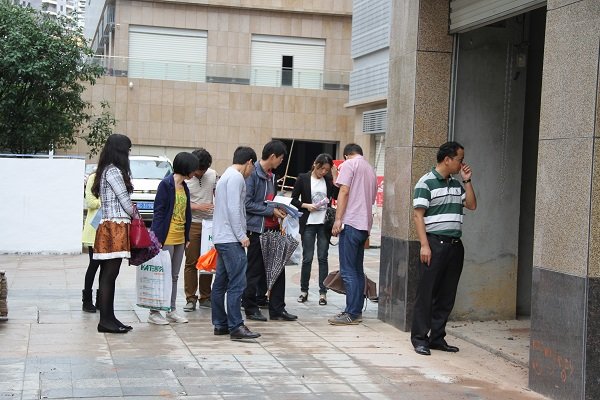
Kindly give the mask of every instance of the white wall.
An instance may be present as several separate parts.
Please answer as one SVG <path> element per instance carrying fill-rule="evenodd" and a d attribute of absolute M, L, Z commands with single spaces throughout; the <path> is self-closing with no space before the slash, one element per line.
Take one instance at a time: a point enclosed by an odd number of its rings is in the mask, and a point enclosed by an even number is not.
<path fill-rule="evenodd" d="M 83 179 L 85 161 L 81 159 L 36 159 L 0 158 L 0 253 L 48 253 L 71 254 L 81 253 L 81 242 L 84 186 Z"/>

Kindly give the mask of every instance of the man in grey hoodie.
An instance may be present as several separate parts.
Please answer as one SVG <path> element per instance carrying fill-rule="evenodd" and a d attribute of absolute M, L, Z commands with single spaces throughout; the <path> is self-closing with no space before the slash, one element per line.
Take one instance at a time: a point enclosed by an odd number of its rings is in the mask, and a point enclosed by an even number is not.
<path fill-rule="evenodd" d="M 229 334 L 232 340 L 260 338 L 260 334 L 251 331 L 245 326 L 242 318 L 240 300 L 246 285 L 246 278 L 247 260 L 244 248 L 250 246 L 250 241 L 246 233 L 246 212 L 245 208 L 246 188 L 245 179 L 254 171 L 254 163 L 257 159 L 256 153 L 250 147 L 238 147 L 234 152 L 233 165 L 228 168 L 218 181 L 216 188 L 215 199 L 213 235 L 213 242 L 218 253 L 216 274 L 211 294 L 212 312 L 212 320 L 215 335 L 224 335 Z M 227 293 L 227 312 L 225 308 L 225 297 Z"/>

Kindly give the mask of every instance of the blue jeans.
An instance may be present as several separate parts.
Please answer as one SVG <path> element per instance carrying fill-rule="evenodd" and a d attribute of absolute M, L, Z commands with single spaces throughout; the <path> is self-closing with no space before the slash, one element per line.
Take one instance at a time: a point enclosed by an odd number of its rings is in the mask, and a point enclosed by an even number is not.
<path fill-rule="evenodd" d="M 319 269 L 319 294 L 326 294 L 327 290 L 323 284 L 324 279 L 328 276 L 328 260 L 329 238 L 323 224 L 317 225 L 306 225 L 302 235 L 302 244 L 303 252 L 302 259 L 300 288 L 302 292 L 308 292 L 311 273 L 311 268 L 314 254 L 315 244 L 315 238 L 317 245 L 317 254 Z"/>
<path fill-rule="evenodd" d="M 365 281 L 363 260 L 364 262 L 364 245 L 369 236 L 368 231 L 364 231 L 356 229 L 351 226 L 346 224 L 344 228 L 339 235 L 339 250 L 340 272 L 346 291 L 346 307 L 345 312 L 355 319 L 362 314 L 362 308 L 364 300 L 364 289 Z"/>
<path fill-rule="evenodd" d="M 244 249 L 239 242 L 234 243 L 214 244 L 218 255 L 216 273 L 211 294 L 212 323 L 217 328 L 222 329 L 227 327 L 231 331 L 244 324 L 241 312 L 241 298 L 246 286 L 246 280 L 247 258 Z M 225 294 L 227 294 L 227 312 L 225 308 Z"/>

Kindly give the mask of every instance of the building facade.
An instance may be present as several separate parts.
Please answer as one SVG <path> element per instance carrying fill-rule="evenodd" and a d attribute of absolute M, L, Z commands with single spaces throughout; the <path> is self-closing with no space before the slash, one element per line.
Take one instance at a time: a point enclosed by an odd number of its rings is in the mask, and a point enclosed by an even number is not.
<path fill-rule="evenodd" d="M 51 15 L 55 16 L 59 15 L 71 17 L 76 17 L 74 13 L 78 12 L 77 7 L 75 0 L 14 0 L 14 4 L 20 5 L 23 7 L 31 7 L 38 10 L 41 10 Z"/>
<path fill-rule="evenodd" d="M 412 321 L 412 304 L 416 290 L 419 246 L 412 219 L 412 190 L 417 179 L 434 166 L 437 147 L 451 138 L 465 145 L 466 161 L 473 167 L 473 180 L 478 199 L 478 209 L 465 215 L 463 237 L 467 253 L 453 318 L 480 319 L 511 319 L 522 316 L 531 318 L 529 387 L 554 399 L 600 399 L 600 351 L 597 345 L 600 334 L 600 227 L 598 171 L 599 102 L 600 2 L 593 0 L 491 0 L 465 1 L 409 0 L 392 4 L 389 55 L 389 84 L 387 96 L 386 170 L 400 173 L 387 173 L 382 234 L 379 318 L 407 331 Z"/>
<path fill-rule="evenodd" d="M 354 112 L 344 107 L 348 100 L 349 77 L 352 64 L 350 49 L 352 4 L 350 0 L 310 1 L 221 1 L 201 2 L 179 1 L 159 2 L 120 0 L 96 3 L 91 0 L 86 19 L 86 34 L 98 56 L 95 61 L 105 65 L 108 74 L 86 93 L 94 104 L 107 99 L 118 122 L 117 130 L 133 138 L 135 153 L 174 156 L 178 151 L 204 147 L 212 153 L 218 171 L 230 164 L 234 149 L 242 143 L 258 150 L 270 139 L 283 139 L 294 152 L 288 175 L 306 171 L 318 153 L 326 151 L 336 156 L 340 145 L 354 140 Z M 86 152 L 81 144 L 74 152 Z"/>
<path fill-rule="evenodd" d="M 367 135 L 370 150 L 367 154 L 369 160 L 376 169 L 380 194 L 378 198 L 378 206 L 382 205 L 383 197 L 385 154 L 385 140 L 387 128 L 387 108 L 391 14 L 392 0 L 354 0 L 353 5 L 353 12 L 351 53 L 353 61 L 353 67 L 350 79 L 349 99 L 346 107 L 355 111 L 354 126 L 355 136 Z"/>

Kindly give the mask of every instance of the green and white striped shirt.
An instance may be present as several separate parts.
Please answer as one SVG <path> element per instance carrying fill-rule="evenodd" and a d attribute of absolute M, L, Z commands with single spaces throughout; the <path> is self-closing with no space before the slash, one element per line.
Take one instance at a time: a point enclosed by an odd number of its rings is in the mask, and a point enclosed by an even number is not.
<path fill-rule="evenodd" d="M 421 177 L 415 186 L 413 201 L 413 208 L 426 208 L 424 220 L 427 233 L 443 235 L 459 238 L 462 234 L 463 212 L 463 203 L 466 197 L 464 189 L 459 181 L 450 176 L 448 180 L 441 176 L 435 169 Z"/>

